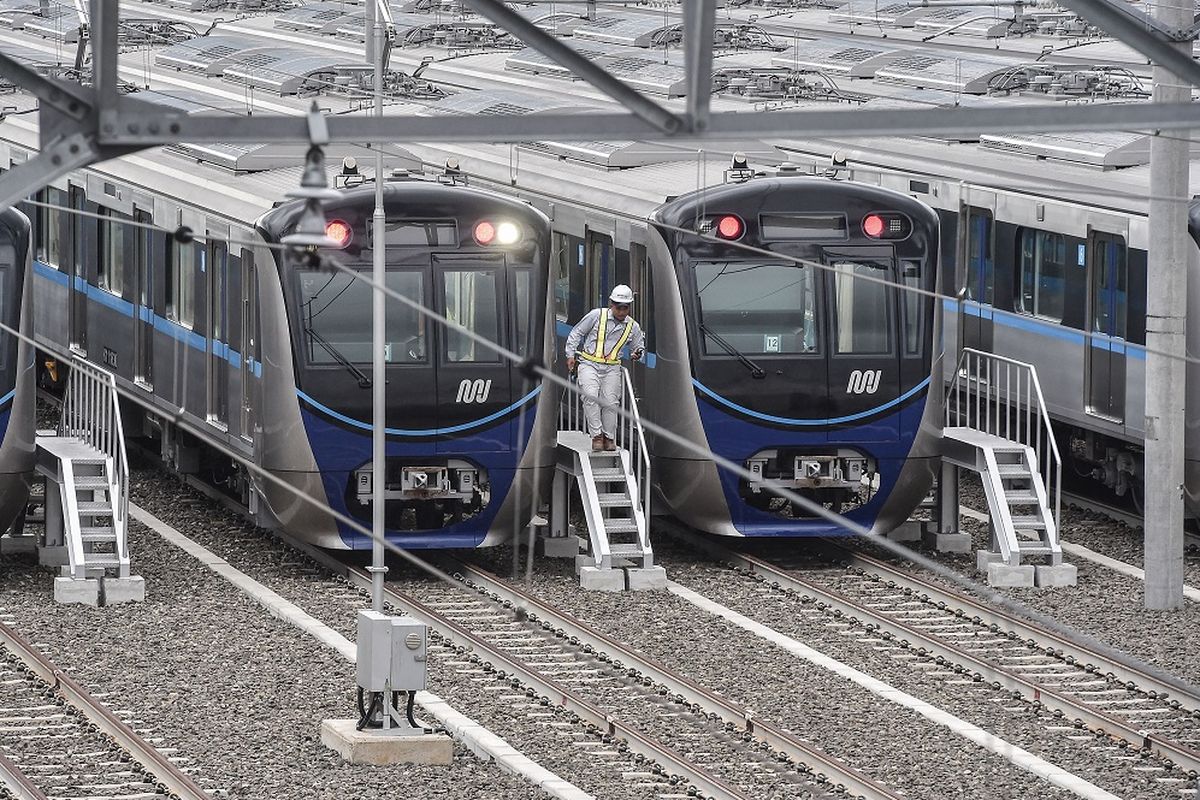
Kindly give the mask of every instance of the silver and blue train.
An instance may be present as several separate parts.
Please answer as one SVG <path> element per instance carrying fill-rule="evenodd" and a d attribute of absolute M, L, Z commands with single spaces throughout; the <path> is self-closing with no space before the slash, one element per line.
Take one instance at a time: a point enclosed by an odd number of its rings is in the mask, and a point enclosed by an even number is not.
<path fill-rule="evenodd" d="M 29 219 L 15 208 L 0 213 L 0 320 L 8 330 L 0 329 L 0 532 L 21 532 L 34 469 L 35 451 L 35 387 L 34 348 L 24 339 L 9 330 L 28 336 L 32 320 L 28 295 L 31 260 Z"/>
<path fill-rule="evenodd" d="M 150 411 L 130 403 L 126 419 L 159 443 L 165 462 L 180 472 L 202 474 L 244 500 L 264 526 L 281 526 L 299 538 L 327 548 L 367 548 L 371 540 L 321 508 L 325 506 L 370 527 L 373 474 L 371 466 L 371 289 L 350 273 L 370 273 L 374 247 L 386 248 L 388 287 L 490 340 L 535 359 L 546 359 L 548 224 L 543 215 L 525 203 L 477 189 L 403 175 L 385 185 L 386 237 L 375 243 L 368 228 L 374 204 L 373 186 L 349 188 L 325 203 L 329 235 L 342 245 L 298 259 L 277 243 L 294 229 L 303 204 L 294 201 L 272 208 L 251 193 L 260 176 L 231 181 L 228 190 L 191 193 L 182 164 L 163 154 L 150 175 L 117 162 L 43 190 L 33 229 L 35 332 L 47 353 L 84 358 L 113 372 L 124 393 L 139 397 Z M 406 548 L 474 547 L 501 541 L 527 524 L 552 465 L 553 414 L 543 409 L 541 383 L 463 335 L 429 322 L 397 300 L 387 300 L 387 461 L 385 483 L 387 537 Z M 230 449 L 266 472 L 251 471 L 224 453 Z M 214 187 L 215 170 L 200 169 L 195 179 Z"/>

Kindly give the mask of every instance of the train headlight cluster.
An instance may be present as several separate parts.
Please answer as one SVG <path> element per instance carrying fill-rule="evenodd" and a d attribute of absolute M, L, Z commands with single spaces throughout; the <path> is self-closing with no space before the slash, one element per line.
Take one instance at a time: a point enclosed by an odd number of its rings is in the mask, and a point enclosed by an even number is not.
<path fill-rule="evenodd" d="M 703 235 L 711 235 L 727 241 L 736 241 L 742 238 L 745 232 L 745 223 L 740 217 L 730 214 L 724 214 L 707 218 L 702 221 L 699 228 L 699 233 Z"/>
<path fill-rule="evenodd" d="M 487 246 L 495 244 L 507 246 L 516 244 L 524 237 L 520 225 L 511 221 L 501 221 L 495 222 L 488 220 L 484 220 L 477 223 L 473 230 L 473 237 L 478 245 Z"/>
<path fill-rule="evenodd" d="M 912 233 L 912 222 L 906 215 L 896 212 L 872 212 L 864 216 L 862 222 L 862 231 L 865 236 L 872 239 L 891 240 L 901 240 L 906 238 Z"/>

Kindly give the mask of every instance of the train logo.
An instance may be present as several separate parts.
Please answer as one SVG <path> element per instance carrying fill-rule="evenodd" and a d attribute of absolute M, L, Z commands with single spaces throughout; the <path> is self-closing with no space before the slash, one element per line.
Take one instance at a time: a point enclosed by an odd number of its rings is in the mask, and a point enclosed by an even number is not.
<path fill-rule="evenodd" d="M 459 386 L 456 401 L 458 403 L 482 403 L 486 402 L 490 394 L 492 383 L 491 379 L 486 380 L 480 379 L 473 380 L 469 379 L 464 379 Z"/>
<path fill-rule="evenodd" d="M 882 370 L 860 370 L 856 369 L 850 373 L 846 391 L 849 394 L 874 394 L 880 387 Z"/>

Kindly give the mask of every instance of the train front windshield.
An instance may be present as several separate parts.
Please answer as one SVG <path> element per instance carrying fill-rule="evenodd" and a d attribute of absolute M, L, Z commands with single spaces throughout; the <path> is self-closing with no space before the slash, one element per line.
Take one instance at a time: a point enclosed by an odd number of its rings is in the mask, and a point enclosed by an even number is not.
<path fill-rule="evenodd" d="M 782 354 L 815 352 L 817 347 L 816 282 L 813 268 L 793 264 L 727 261 L 695 263 L 694 267 L 704 353 L 729 354 L 730 350 L 746 354 Z"/>
<path fill-rule="evenodd" d="M 372 288 L 369 283 L 339 271 L 300 271 L 298 275 L 300 288 L 300 319 L 307 363 L 314 365 L 327 365 L 345 362 L 367 364 L 372 362 Z M 416 311 L 389 297 L 386 301 L 385 360 L 389 362 L 424 362 L 427 357 L 426 320 Z M 388 288 L 420 304 L 426 302 L 423 274 L 416 272 L 388 272 L 385 280 Z"/>

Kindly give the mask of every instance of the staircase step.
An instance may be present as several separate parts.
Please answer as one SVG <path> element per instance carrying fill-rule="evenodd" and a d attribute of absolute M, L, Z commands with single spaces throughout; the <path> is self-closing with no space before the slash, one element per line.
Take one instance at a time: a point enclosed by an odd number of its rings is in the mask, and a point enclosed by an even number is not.
<path fill-rule="evenodd" d="M 1012 517 L 1013 527 L 1018 530 L 1044 530 L 1046 527 L 1045 522 L 1038 516 L 1021 515 Z"/>
<path fill-rule="evenodd" d="M 1024 477 L 1031 477 L 1031 472 L 1023 463 L 1019 464 L 1010 464 L 1002 463 L 997 465 L 997 473 L 1001 478 Z"/>
<path fill-rule="evenodd" d="M 639 544 L 626 544 L 612 544 L 609 549 L 612 556 L 623 557 L 640 557 L 647 554 Z"/>
<path fill-rule="evenodd" d="M 1004 495 L 1010 505 L 1017 505 L 1036 504 L 1039 502 L 1037 496 L 1033 491 L 1023 490 L 1007 490 Z"/>
<path fill-rule="evenodd" d="M 73 484 L 76 489 L 105 489 L 109 488 L 109 483 L 107 477 L 100 475 L 76 475 L 74 477 Z"/>
<path fill-rule="evenodd" d="M 603 508 L 624 507 L 631 507 L 632 503 L 627 494 L 622 491 L 617 493 L 600 493 L 597 497 L 599 505 Z"/>
<path fill-rule="evenodd" d="M 121 563 L 119 556 L 112 553 L 86 553 L 84 560 L 86 567 L 118 567 Z"/>
<path fill-rule="evenodd" d="M 1019 552 L 1023 555 L 1048 555 L 1053 553 L 1054 549 L 1048 545 L 1037 543 L 1022 543 L 1019 547 Z"/>
<path fill-rule="evenodd" d="M 107 502 L 96 501 L 96 502 L 87 501 L 77 503 L 77 507 L 80 514 L 107 516 L 111 516 L 113 512 L 111 504 Z"/>
<path fill-rule="evenodd" d="M 117 539 L 117 534 L 115 529 L 107 527 L 82 527 L 80 535 L 81 541 L 86 542 L 115 542 Z"/>
<path fill-rule="evenodd" d="M 600 468 L 592 470 L 593 478 L 598 481 L 625 481 L 627 476 L 621 468 L 611 467 L 613 468 Z"/>
<path fill-rule="evenodd" d="M 607 534 L 637 532 L 638 528 L 637 524 L 633 519 L 625 518 L 605 518 L 604 523 L 605 530 Z"/>

